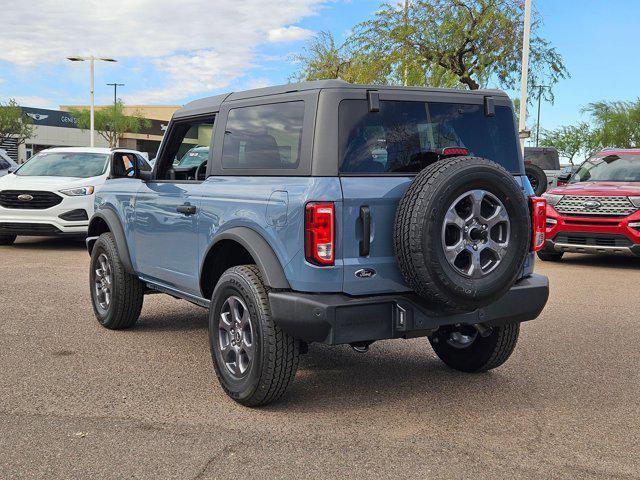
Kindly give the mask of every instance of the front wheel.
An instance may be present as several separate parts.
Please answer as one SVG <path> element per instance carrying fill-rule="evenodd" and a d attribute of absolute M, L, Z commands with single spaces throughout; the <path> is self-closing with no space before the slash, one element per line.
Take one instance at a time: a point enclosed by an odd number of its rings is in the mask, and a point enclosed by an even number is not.
<path fill-rule="evenodd" d="M 459 371 L 475 373 L 487 371 L 503 364 L 510 356 L 515 348 L 519 332 L 519 323 L 514 323 L 492 328 L 490 331 L 485 331 L 483 335 L 472 325 L 459 325 L 441 328 L 434 334 L 428 338 L 433 349 L 439 358 L 448 366 Z"/>
<path fill-rule="evenodd" d="M 0 245 L 10 245 L 14 243 L 17 237 L 16 235 L 0 235 Z"/>
<path fill-rule="evenodd" d="M 564 252 L 558 252 L 551 249 L 544 249 L 537 252 L 538 258 L 543 261 L 548 261 L 557 262 L 561 260 Z"/>
<path fill-rule="evenodd" d="M 253 407 L 264 405 L 277 400 L 283 395 L 295 376 L 299 358 L 299 342 L 281 330 L 271 316 L 267 287 L 263 283 L 259 269 L 253 265 L 231 267 L 220 278 L 213 293 L 209 316 L 209 336 L 212 359 L 219 382 L 228 396 L 243 405 Z"/>
<path fill-rule="evenodd" d="M 138 277 L 127 272 L 120 259 L 115 240 L 112 234 L 108 232 L 100 235 L 93 248 L 91 257 L 90 276 L 91 295 L 95 316 L 104 327 L 115 330 L 129 328 L 135 324 L 140 314 L 144 298 L 144 287 Z"/>

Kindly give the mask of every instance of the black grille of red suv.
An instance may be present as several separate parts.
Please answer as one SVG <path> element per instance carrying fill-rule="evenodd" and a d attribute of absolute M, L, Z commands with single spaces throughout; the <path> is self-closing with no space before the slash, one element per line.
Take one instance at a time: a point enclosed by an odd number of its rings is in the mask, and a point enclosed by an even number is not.
<path fill-rule="evenodd" d="M 40 191 L 27 191 L 5 190 L 0 192 L 0 206 L 10 209 L 45 209 L 50 208 L 61 203 L 63 199 L 62 197 L 52 192 Z"/>

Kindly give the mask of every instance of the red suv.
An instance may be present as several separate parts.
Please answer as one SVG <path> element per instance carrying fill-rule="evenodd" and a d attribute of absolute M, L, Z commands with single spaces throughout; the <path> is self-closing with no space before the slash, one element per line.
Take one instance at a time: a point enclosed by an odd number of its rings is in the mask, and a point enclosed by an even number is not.
<path fill-rule="evenodd" d="M 546 245 L 538 254 L 540 260 L 559 261 L 565 252 L 596 254 L 613 254 L 635 256 L 640 256 L 640 149 L 605 149 L 586 160 L 569 179 L 567 185 L 550 190 L 544 196 L 547 201 Z"/>

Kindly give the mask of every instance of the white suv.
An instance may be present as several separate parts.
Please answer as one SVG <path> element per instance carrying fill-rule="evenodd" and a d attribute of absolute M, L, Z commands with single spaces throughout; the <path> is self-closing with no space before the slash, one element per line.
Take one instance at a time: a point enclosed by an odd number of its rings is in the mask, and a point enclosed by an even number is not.
<path fill-rule="evenodd" d="M 71 148 L 62 147 L 48 149 L 36 154 L 14 172 L 0 178 L 0 245 L 12 244 L 19 235 L 31 236 L 36 235 L 52 236 L 61 235 L 73 235 L 82 236 L 87 234 L 89 220 L 93 214 L 95 193 L 110 175 L 113 167 L 123 169 L 126 174 L 134 175 L 135 171 L 150 171 L 151 167 L 141 152 L 124 149 L 94 148 L 75 147 Z"/>

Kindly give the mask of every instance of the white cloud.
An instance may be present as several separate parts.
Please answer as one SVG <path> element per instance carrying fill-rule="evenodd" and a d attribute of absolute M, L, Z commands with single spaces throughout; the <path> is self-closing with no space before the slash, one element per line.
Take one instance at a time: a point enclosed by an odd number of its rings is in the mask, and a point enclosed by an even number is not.
<path fill-rule="evenodd" d="M 58 107 L 50 99 L 37 96 L 16 96 L 12 98 L 16 101 L 18 105 L 23 106 L 40 108 L 51 109 L 55 109 Z M 2 98 L 1 94 L 0 98 Z"/>
<path fill-rule="evenodd" d="M 286 42 L 304 40 L 311 38 L 314 34 L 314 32 L 310 30 L 305 29 L 295 26 L 287 26 L 289 27 L 284 27 L 270 30 L 268 33 L 268 40 L 271 42 Z"/>
<path fill-rule="evenodd" d="M 155 102 L 180 99 L 198 93 L 225 87 L 245 74 L 251 68 L 257 46 L 264 43 L 306 39 L 312 32 L 293 25 L 301 19 L 315 13 L 320 5 L 331 0 L 194 0 L 177 2 L 173 0 L 106 0 L 98 1 L 76 0 L 33 0 L 29 2 L 28 13 L 10 0 L 0 0 L 0 8 L 3 13 L 0 34 L 0 59 L 22 67 L 29 67 L 44 63 L 60 63 L 67 56 L 92 54 L 120 59 L 131 58 L 149 58 L 166 80 L 165 87 L 150 91 L 130 94 L 127 98 L 139 101 Z"/>

